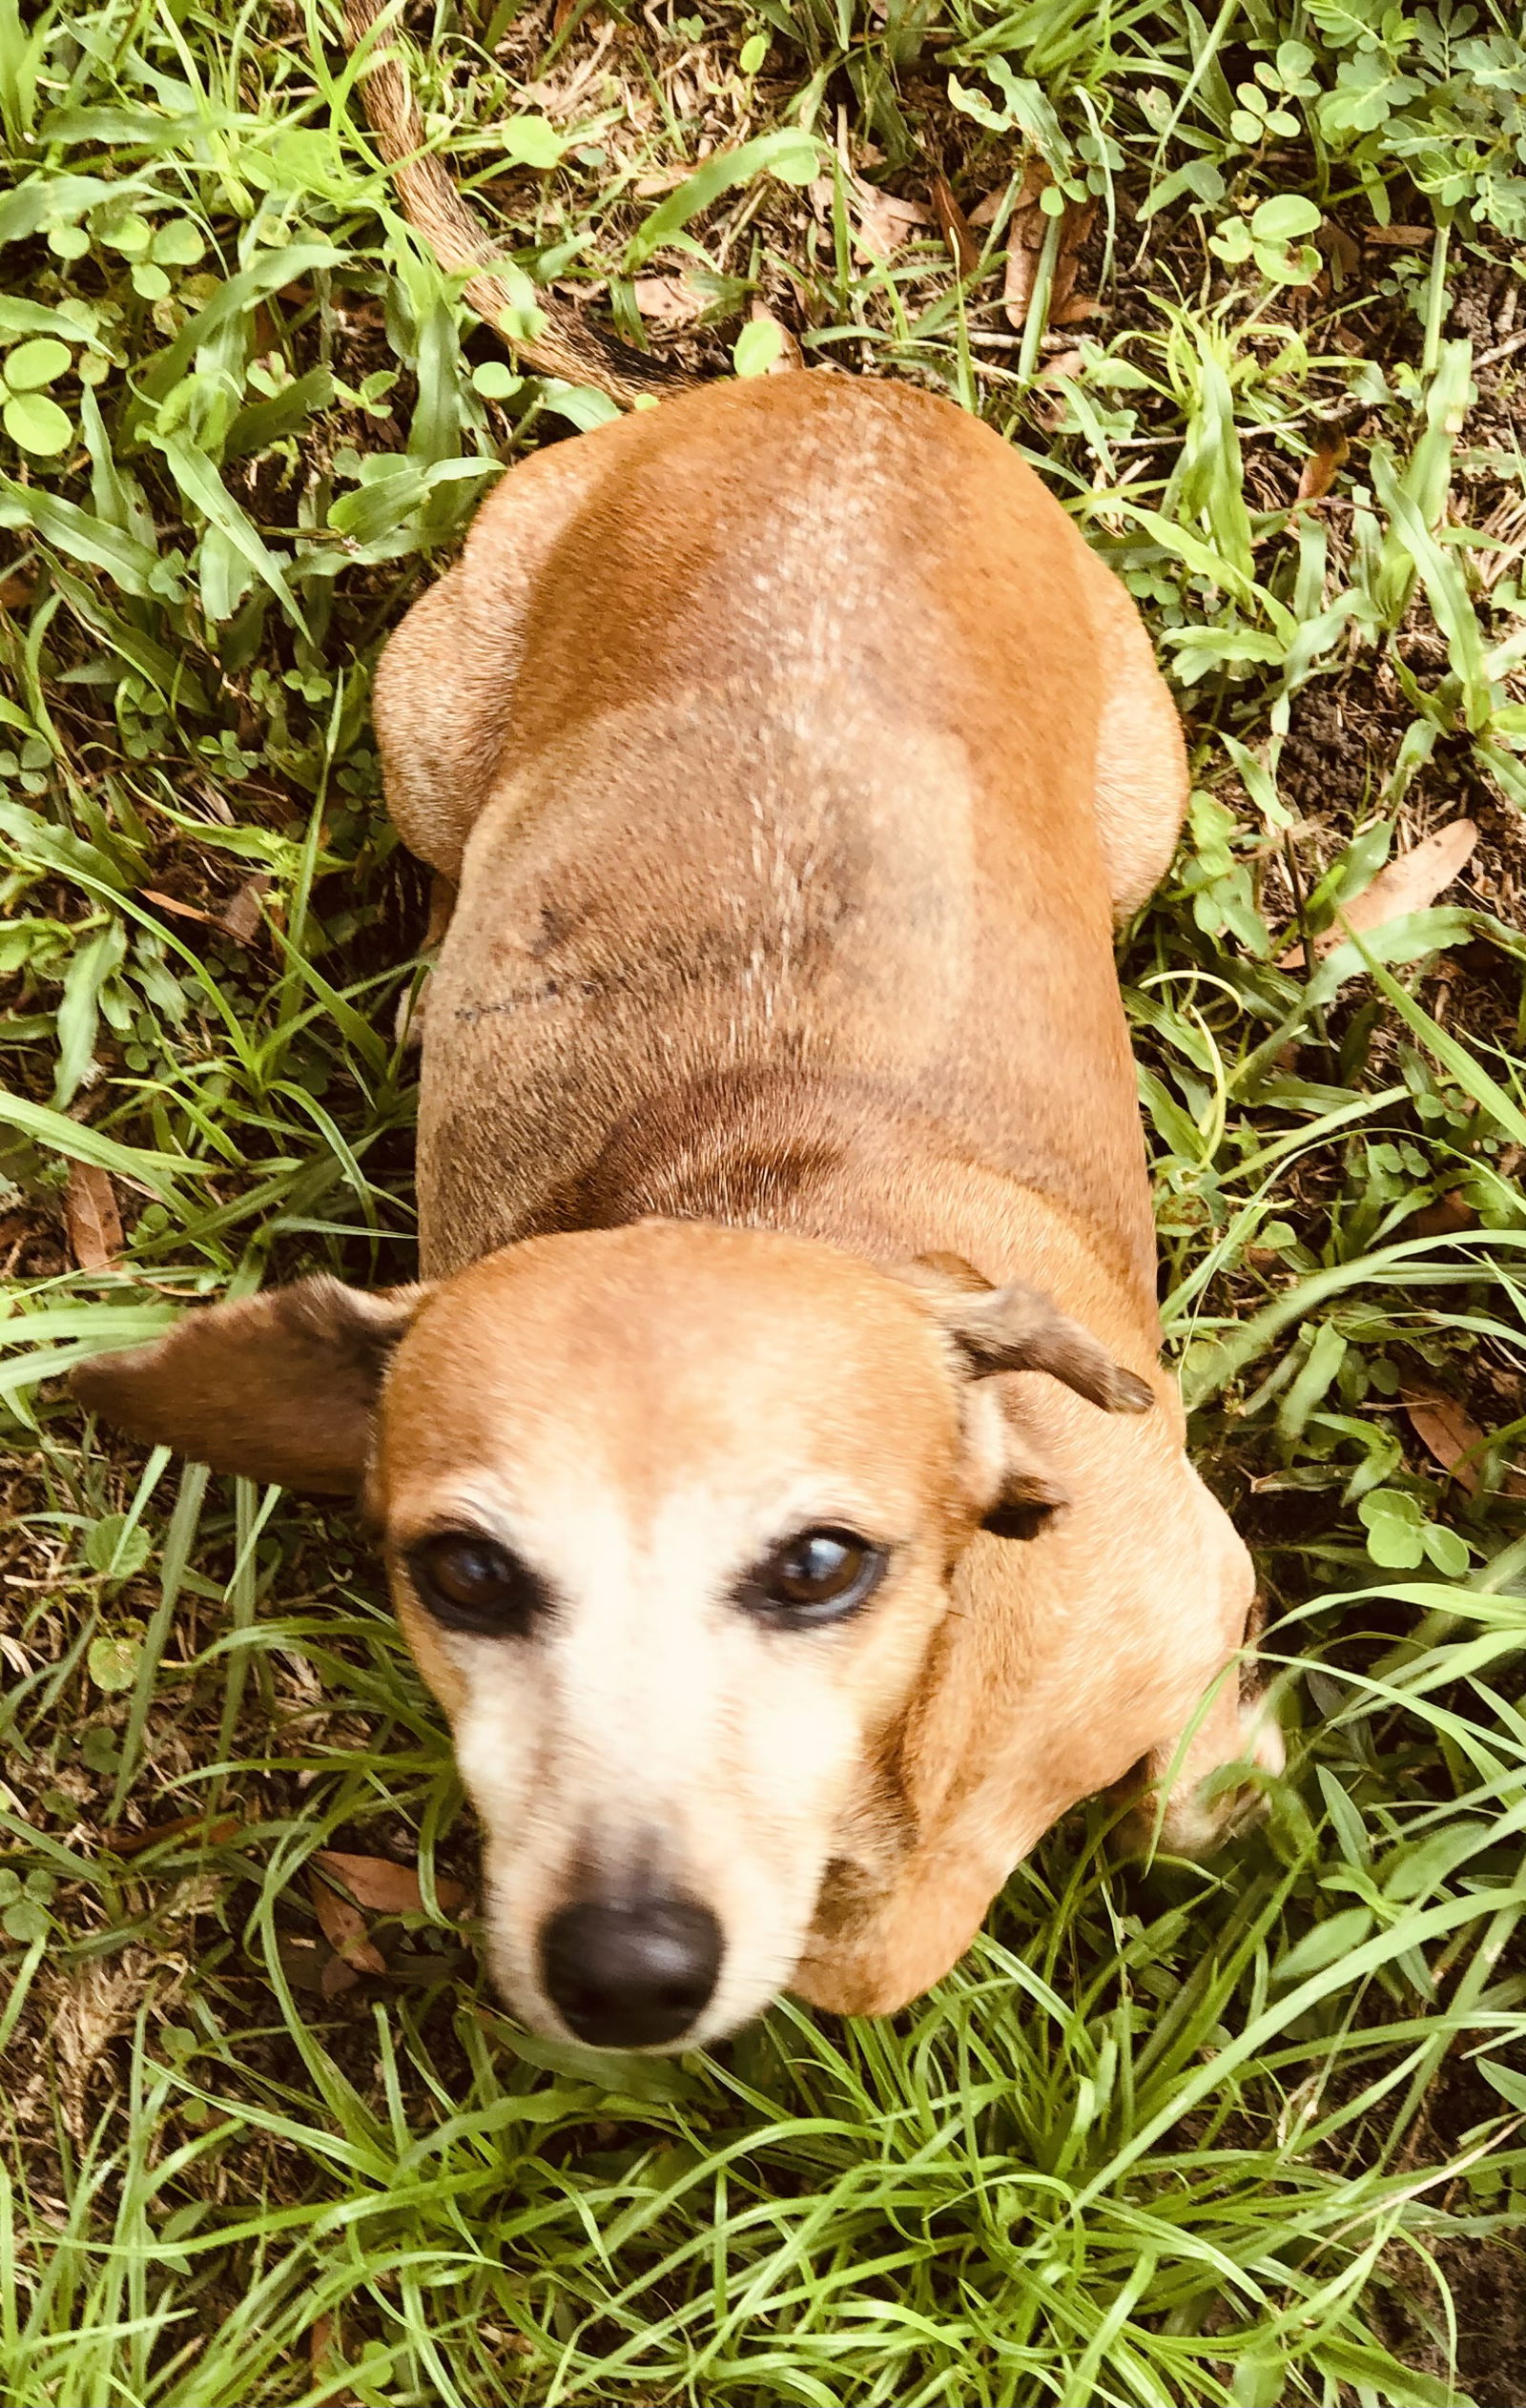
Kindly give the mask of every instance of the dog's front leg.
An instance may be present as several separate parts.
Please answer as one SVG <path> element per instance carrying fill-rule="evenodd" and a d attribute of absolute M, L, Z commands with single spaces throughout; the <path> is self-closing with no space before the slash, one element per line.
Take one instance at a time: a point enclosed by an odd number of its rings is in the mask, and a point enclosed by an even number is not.
<path fill-rule="evenodd" d="M 1005 1875 L 964 1854 L 930 1848 L 902 1865 L 889 1893 L 849 1914 L 821 1917 L 789 1987 L 810 2004 L 844 2016 L 896 2013 L 939 1981 L 970 1945 Z"/>
<path fill-rule="evenodd" d="M 1240 1661 L 1231 1658 L 1205 1686 L 1205 1697 L 1182 1737 L 1150 1752 L 1114 1795 L 1132 1801 L 1119 1835 L 1124 1853 L 1138 1855 L 1163 1853 L 1194 1859 L 1210 1856 L 1262 1811 L 1262 1793 L 1251 1779 L 1218 1780 L 1237 1766 L 1276 1774 L 1284 1768 L 1285 1751 L 1281 1729 L 1263 1690 L 1245 1686 Z"/>

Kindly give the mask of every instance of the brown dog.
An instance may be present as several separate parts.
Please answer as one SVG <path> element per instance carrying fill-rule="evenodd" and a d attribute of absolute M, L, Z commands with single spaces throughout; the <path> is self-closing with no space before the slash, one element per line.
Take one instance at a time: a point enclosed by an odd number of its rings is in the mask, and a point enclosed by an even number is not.
<path fill-rule="evenodd" d="M 1248 1753 L 1276 1761 L 1275 1731 L 1243 1719 L 1235 1667 L 1253 1591 L 1248 1554 L 1186 1460 L 1174 1388 L 1159 1369 L 1150 1198 L 1111 937 L 1168 865 L 1185 800 L 1181 735 L 1132 604 L 1013 451 L 950 404 L 867 380 L 803 374 L 691 393 L 527 459 L 482 509 L 463 561 L 414 607 L 385 653 L 375 696 L 391 810 L 404 840 L 460 891 L 426 1003 L 419 1163 L 423 1286 L 369 1297 L 324 1279 L 187 1316 L 164 1342 L 88 1367 L 79 1393 L 137 1437 L 290 1486 L 360 1493 L 382 1527 L 400 1612 L 484 1824 L 494 1974 L 528 2023 L 607 2044 L 674 2047 L 731 2029 L 784 1985 L 837 2010 L 894 2009 L 950 1966 L 1015 1863 L 1072 1802 L 1124 1779 L 1165 1780 L 1165 1843 L 1206 1847 L 1235 1809 L 1199 1801 L 1203 1776 Z"/>

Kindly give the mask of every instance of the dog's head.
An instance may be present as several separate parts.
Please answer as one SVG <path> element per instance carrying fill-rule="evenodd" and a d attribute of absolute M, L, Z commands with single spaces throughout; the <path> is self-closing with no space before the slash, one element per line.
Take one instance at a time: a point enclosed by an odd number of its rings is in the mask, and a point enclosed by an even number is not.
<path fill-rule="evenodd" d="M 83 1401 L 140 1438 L 294 1488 L 360 1494 L 382 1528 L 396 1603 L 421 1669 L 450 1718 L 462 1775 L 483 1822 L 491 1967 L 508 2002 L 532 2027 L 608 2047 L 671 2048 L 713 2038 L 757 2012 L 795 1969 L 838 1836 L 883 1763 L 947 1606 L 952 1567 L 980 1525 L 1021 1539 L 1063 1501 L 1032 1441 L 1003 1410 L 993 1372 L 1044 1370 L 1105 1410 L 1142 1410 L 1151 1390 L 1031 1289 L 996 1288 L 939 1258 L 897 1277 L 820 1244 L 757 1231 L 650 1221 L 622 1229 L 529 1240 L 430 1286 L 367 1297 L 324 1278 L 189 1315 L 160 1343 L 90 1364 L 74 1379 Z"/>

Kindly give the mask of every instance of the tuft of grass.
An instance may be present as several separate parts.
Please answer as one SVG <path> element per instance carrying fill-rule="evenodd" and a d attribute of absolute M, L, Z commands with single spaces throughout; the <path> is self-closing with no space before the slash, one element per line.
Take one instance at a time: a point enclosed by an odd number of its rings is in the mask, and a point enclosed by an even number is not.
<path fill-rule="evenodd" d="M 1152 2407 L 1495 2401 L 1526 2396 L 1519 2234 L 1526 2197 L 1526 1750 L 1522 1359 L 1526 728 L 1521 267 L 1526 45 L 1497 4 L 1395 12 L 1365 0 L 1086 7 L 1078 0 L 712 0 L 409 10 L 425 117 L 518 268 L 711 373 L 768 364 L 761 303 L 818 365 L 908 377 L 977 410 L 1032 459 L 1144 604 L 1187 716 L 1196 783 L 1187 843 L 1123 956 L 1156 1176 L 1166 1319 L 1204 1468 L 1258 1552 L 1290 1761 L 1262 1829 L 1211 1867 L 1110 1868 L 1100 1811 L 1074 1816 L 1016 1876 L 984 1938 L 929 2002 L 888 2025 L 838 2026 L 786 2005 L 713 2058 L 621 2063 L 527 2041 L 496 2010 L 446 1901 L 472 1850 L 447 1752 L 347 1522 L 85 1432 L 52 1383 L 87 1352 L 150 1334 L 181 1301 L 328 1265 L 361 1282 L 408 1276 L 413 1059 L 395 1039 L 425 900 L 382 815 L 366 708 L 370 662 L 507 460 L 603 415 L 600 396 L 515 374 L 406 232 L 357 118 L 337 30 L 317 8 L 0 6 L 0 892 L 5 1472 L 0 1944 L 6 1966 L 0 2390 L 53 2408 L 682 2400 Z M 1311 942 L 1413 840 L 1466 812 L 1482 836 L 1457 888 L 1321 956 Z M 311 1860 L 328 1846 L 419 1866 L 419 1901 L 366 1919 L 387 1972 L 356 1975 L 321 1922 Z M 1002 315 L 1008 250 L 1038 233 L 1026 322 Z M 930 200 L 938 175 L 971 227 L 958 266 Z"/>

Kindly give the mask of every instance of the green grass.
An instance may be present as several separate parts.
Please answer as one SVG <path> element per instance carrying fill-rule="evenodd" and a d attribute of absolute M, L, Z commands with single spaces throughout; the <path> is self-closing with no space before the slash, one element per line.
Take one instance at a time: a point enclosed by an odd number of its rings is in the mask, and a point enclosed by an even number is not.
<path fill-rule="evenodd" d="M 0 0 L 0 103 L 12 166 L 0 204 L 0 637 L 5 1093 L 0 1098 L 0 1258 L 13 1274 L 0 1388 L 12 1426 L 4 1534 L 4 2162 L 0 2395 L 25 2408 L 623 2401 L 1176 2408 L 1520 2399 L 1526 2161 L 1526 1531 L 1522 1362 L 1526 728 L 1522 374 L 1512 320 L 1526 229 L 1526 48 L 1504 7 L 1385 12 L 1376 0 L 1095 6 L 1088 0 L 763 0 L 748 8 L 420 10 L 417 76 L 433 130 L 531 278 L 562 278 L 639 340 L 644 278 L 687 273 L 704 318 L 670 342 L 721 374 L 759 297 L 818 361 L 912 378 L 979 410 L 1036 462 L 1144 603 L 1188 717 L 1197 791 L 1183 856 L 1123 957 L 1156 1169 L 1167 1316 L 1204 1468 L 1259 1553 L 1291 1760 L 1261 1830 L 1209 1868 L 1113 1869 L 1100 1812 L 1074 1816 L 1016 1876 L 983 1940 L 933 1998 L 890 2025 L 844 2027 L 786 2006 L 713 2058 L 626 2065 L 524 2040 L 497 2011 L 431 1871 L 470 1875 L 471 1835 L 439 1729 L 349 1522 L 89 1436 L 52 1381 L 84 1354 L 158 1328 L 175 1303 L 331 1263 L 361 1282 L 408 1275 L 414 1061 L 392 1034 L 423 925 L 423 890 L 383 820 L 366 700 L 377 646 L 452 548 L 501 461 L 603 414 L 597 397 L 509 376 L 399 222 L 320 13 L 121 0 L 73 14 Z M 1277 966 L 1404 846 L 1464 810 L 1483 832 L 1461 885 L 1302 972 Z M 369 1922 L 390 1969 L 336 1990 L 306 1870 L 322 1845 L 421 1863 L 424 1906 Z M 1025 154 L 1096 218 L 1077 284 L 1098 310 L 1050 331 L 1062 220 L 1049 219 L 1025 327 L 1000 315 L 1006 216 Z M 938 167 L 964 208 L 1004 195 L 961 281 L 932 223 L 880 261 L 856 240 L 863 182 L 924 203 Z M 81 1209 L 105 1193 L 70 1164 L 106 1173 L 128 1236 L 119 1261 L 82 1270 Z M 1346 442 L 1329 499 L 1292 509 L 1303 463 Z M 1450 1399 L 1458 1477 L 1425 1441 L 1427 1392 Z M 815 136 L 753 154 L 736 181 L 713 154 L 790 126 Z"/>

